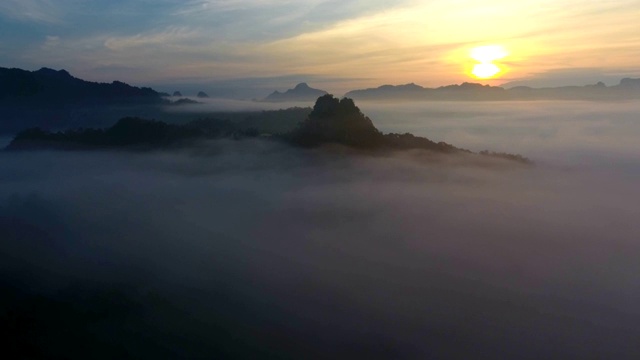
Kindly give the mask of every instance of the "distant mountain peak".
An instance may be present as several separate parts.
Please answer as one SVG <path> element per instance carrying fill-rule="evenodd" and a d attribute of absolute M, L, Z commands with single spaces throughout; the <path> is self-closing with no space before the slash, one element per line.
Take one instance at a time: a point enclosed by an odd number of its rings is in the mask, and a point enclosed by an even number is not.
<path fill-rule="evenodd" d="M 264 101 L 276 102 L 285 101 L 313 101 L 319 97 L 328 94 L 326 91 L 310 87 L 305 81 L 296 85 L 293 89 L 289 89 L 283 93 L 284 92 L 275 91 L 265 98 Z"/>
<path fill-rule="evenodd" d="M 620 87 L 634 89 L 640 89 L 640 78 L 622 78 L 618 86 Z"/>
<path fill-rule="evenodd" d="M 402 94 L 402 96 L 407 96 L 411 97 L 422 96 L 427 89 L 412 82 L 410 83 L 399 85 L 392 85 L 388 84 L 380 86 L 376 88 L 371 88 L 351 91 L 345 94 L 346 97 L 354 98 L 365 97 L 385 98 L 390 95 Z"/>

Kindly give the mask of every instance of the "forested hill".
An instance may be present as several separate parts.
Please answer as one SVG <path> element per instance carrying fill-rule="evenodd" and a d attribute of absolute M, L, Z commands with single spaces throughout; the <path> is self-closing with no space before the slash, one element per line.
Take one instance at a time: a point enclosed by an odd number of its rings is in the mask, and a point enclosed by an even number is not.
<path fill-rule="evenodd" d="M 100 83 L 87 81 L 74 77 L 64 70 L 56 70 L 45 68 L 35 71 L 30 71 L 14 68 L 0 68 L 0 101 L 10 100 L 14 101 L 65 102 L 76 102 L 88 100 L 99 100 L 107 102 L 161 102 L 161 97 L 159 93 L 150 88 L 144 88 L 135 87 L 119 81 L 114 81 L 110 83 Z"/>
<path fill-rule="evenodd" d="M 299 147 L 317 147 L 330 144 L 336 144 L 357 149 L 362 152 L 381 153 L 393 151 L 422 150 L 443 154 L 458 154 L 474 156 L 493 157 L 529 164 L 530 160 L 520 155 L 485 151 L 476 153 L 442 142 L 437 142 L 410 134 L 384 134 L 377 129 L 369 118 L 361 112 L 352 100 L 347 98 L 338 99 L 328 94 L 318 98 L 314 107 L 307 117 L 294 130 L 284 134 L 267 134 L 256 128 L 246 128 L 246 123 L 215 119 L 193 121 L 184 125 L 174 125 L 158 121 L 135 118 L 124 118 L 108 129 L 81 129 L 62 132 L 51 132 L 33 128 L 18 133 L 6 150 L 58 149 L 73 150 L 81 149 L 102 148 L 164 149 L 177 146 L 187 146 L 195 141 L 203 139 L 261 137 Z"/>
<path fill-rule="evenodd" d="M 161 94 L 150 88 L 132 86 L 119 81 L 108 83 L 99 83 L 82 80 L 73 76 L 64 70 L 53 70 L 46 67 L 36 71 L 29 71 L 13 68 L 0 68 L 0 134 L 13 133 L 27 128 L 36 127 L 59 130 L 64 130 L 76 127 L 103 127 L 121 117 L 132 114 L 141 115 L 150 113 L 160 105 L 169 102 L 162 98 Z"/>

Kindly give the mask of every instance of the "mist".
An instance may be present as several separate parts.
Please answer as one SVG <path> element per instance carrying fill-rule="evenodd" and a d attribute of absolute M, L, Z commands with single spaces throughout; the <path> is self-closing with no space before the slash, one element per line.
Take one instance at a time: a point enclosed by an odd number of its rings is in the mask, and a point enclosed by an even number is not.
<path fill-rule="evenodd" d="M 605 165 L 610 162 L 632 162 L 637 159 L 638 151 L 635 142 L 640 130 L 638 119 L 640 104 L 636 101 L 604 102 L 574 101 L 523 101 L 501 102 L 417 102 L 387 103 L 359 101 L 358 106 L 373 119 L 379 129 L 386 132 L 410 132 L 417 135 L 445 141 L 477 151 L 489 148 L 498 151 L 511 151 L 525 154 L 539 161 L 569 166 L 580 165 L 584 166 Z"/>
<path fill-rule="evenodd" d="M 640 161 L 633 139 L 640 135 L 637 104 L 564 102 L 378 104 L 362 102 L 357 105 L 385 132 L 409 132 L 470 149 L 518 152 L 538 162 L 531 168 L 496 159 L 479 164 L 467 159 L 413 152 L 374 156 L 352 154 L 344 148 L 294 149 L 275 142 L 255 140 L 205 142 L 183 151 L 136 153 L 114 152 L 33 152 L 0 154 L 0 268 L 2 272 L 2 319 L 11 332 L 8 344 L 30 356 L 196 358 L 227 357 L 318 358 L 455 358 L 581 359 L 591 357 L 631 359 L 640 355 L 638 257 L 640 253 L 637 190 Z"/>
<path fill-rule="evenodd" d="M 256 101 L 238 100 L 218 98 L 204 98 L 186 97 L 192 100 L 199 102 L 198 104 L 189 104 L 174 106 L 167 106 L 163 109 L 170 113 L 196 113 L 217 112 L 226 111 L 230 112 L 249 111 L 276 110 L 285 109 L 293 107 L 313 107 L 313 101 L 309 102 L 274 102 Z"/>

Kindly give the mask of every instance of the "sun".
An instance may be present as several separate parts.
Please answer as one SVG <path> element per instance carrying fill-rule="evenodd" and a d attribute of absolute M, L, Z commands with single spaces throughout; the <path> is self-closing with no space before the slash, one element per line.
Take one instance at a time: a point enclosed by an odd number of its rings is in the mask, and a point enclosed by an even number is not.
<path fill-rule="evenodd" d="M 483 63 L 477 64 L 473 67 L 472 74 L 481 79 L 487 79 L 493 77 L 501 71 L 499 67 L 492 63 Z"/>
<path fill-rule="evenodd" d="M 497 45 L 489 45 L 487 46 L 482 46 L 471 49 L 470 54 L 471 58 L 477 61 L 478 63 L 474 65 L 471 74 L 480 79 L 488 79 L 493 77 L 502 72 L 502 70 L 499 65 L 495 64 L 494 62 L 508 56 L 508 52 L 503 46 Z"/>

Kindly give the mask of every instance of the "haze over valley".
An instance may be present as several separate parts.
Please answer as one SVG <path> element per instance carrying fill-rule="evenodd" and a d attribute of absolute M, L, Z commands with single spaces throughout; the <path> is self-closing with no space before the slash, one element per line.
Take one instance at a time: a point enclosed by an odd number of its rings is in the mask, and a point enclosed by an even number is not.
<path fill-rule="evenodd" d="M 558 1 L 340 1 L 239 0 L 235 1 L 77 1 L 3 0 L 0 10 L 0 180 L 0 326 L 3 352 L 18 359 L 536 359 L 640 359 L 640 191 L 640 90 L 638 0 L 610 2 Z"/>

